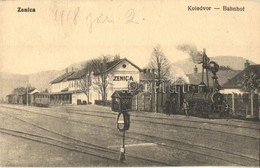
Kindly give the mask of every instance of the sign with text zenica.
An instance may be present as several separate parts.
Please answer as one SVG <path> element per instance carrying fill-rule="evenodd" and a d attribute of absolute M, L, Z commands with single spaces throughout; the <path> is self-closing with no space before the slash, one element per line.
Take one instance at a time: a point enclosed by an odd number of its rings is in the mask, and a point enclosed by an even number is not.
<path fill-rule="evenodd" d="M 128 87 L 129 82 L 135 81 L 139 81 L 139 73 L 133 74 L 129 74 L 117 73 L 119 74 L 114 74 L 110 80 L 112 80 L 113 84 L 113 87 L 116 88 L 123 88 L 127 89 Z"/>
<path fill-rule="evenodd" d="M 130 76 L 117 76 L 115 75 L 113 79 L 113 81 L 133 81 L 133 79 L 134 81 L 133 76 L 128 75 Z"/>

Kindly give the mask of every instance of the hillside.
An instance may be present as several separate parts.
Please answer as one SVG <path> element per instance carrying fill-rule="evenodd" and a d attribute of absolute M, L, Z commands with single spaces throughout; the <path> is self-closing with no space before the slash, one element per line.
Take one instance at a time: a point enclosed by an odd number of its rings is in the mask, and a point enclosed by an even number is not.
<path fill-rule="evenodd" d="M 218 56 L 214 57 L 210 57 L 210 60 L 213 61 L 217 62 L 220 66 L 230 66 L 232 69 L 237 70 L 243 70 L 244 68 L 244 64 L 246 61 L 246 59 L 241 57 L 233 56 Z M 194 66 L 197 65 L 193 63 L 191 59 L 185 59 L 173 63 L 172 65 L 175 66 L 182 68 L 186 74 L 190 74 L 194 72 Z M 201 72 L 201 65 L 197 63 L 198 71 Z M 248 62 L 251 64 L 255 64 L 254 62 L 250 61 Z"/>
<path fill-rule="evenodd" d="M 49 71 L 45 71 L 32 74 L 28 75 L 23 75 L 8 73 L 0 72 L 0 82 L 1 80 L 0 87 L 0 100 L 12 92 L 14 88 L 24 86 L 22 87 L 26 87 L 28 82 L 29 82 L 29 86 L 30 85 L 37 88 L 38 90 L 43 91 L 46 89 L 50 90 L 50 81 L 57 77 L 63 73 L 63 71 L 59 71 L 51 70 Z"/>
<path fill-rule="evenodd" d="M 0 87 L 0 101 L 4 97 L 12 92 L 14 88 L 21 86 L 26 86 L 28 81 L 28 75 L 23 75 L 8 73 L 0 72 L 0 82 L 1 80 Z"/>
<path fill-rule="evenodd" d="M 31 86 L 35 87 L 40 91 L 45 91 L 43 90 L 48 89 L 50 92 L 50 82 L 57 77 L 64 73 L 63 71 L 49 70 L 51 71 L 45 71 L 32 74 L 29 75 L 29 81 Z"/>

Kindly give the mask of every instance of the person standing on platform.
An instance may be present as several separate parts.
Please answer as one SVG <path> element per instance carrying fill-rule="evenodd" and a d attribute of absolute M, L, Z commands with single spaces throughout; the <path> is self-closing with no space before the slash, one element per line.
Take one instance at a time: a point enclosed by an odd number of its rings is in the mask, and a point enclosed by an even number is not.
<path fill-rule="evenodd" d="M 188 113 L 189 105 L 188 103 L 185 98 L 183 104 L 183 109 L 186 115 L 186 117 L 190 118 L 189 117 Z"/>
<path fill-rule="evenodd" d="M 166 99 L 164 107 L 165 109 L 165 113 L 166 115 L 170 115 L 170 101 L 168 97 L 167 100 Z"/>
<path fill-rule="evenodd" d="M 223 102 L 225 106 L 224 111 L 225 116 L 228 121 L 229 119 L 229 105 L 225 99 L 224 102 Z"/>
<path fill-rule="evenodd" d="M 170 111 L 170 114 L 175 114 L 176 113 L 175 100 L 172 96 L 170 99 L 170 104 L 169 102 L 170 106 L 170 110 L 169 108 Z"/>

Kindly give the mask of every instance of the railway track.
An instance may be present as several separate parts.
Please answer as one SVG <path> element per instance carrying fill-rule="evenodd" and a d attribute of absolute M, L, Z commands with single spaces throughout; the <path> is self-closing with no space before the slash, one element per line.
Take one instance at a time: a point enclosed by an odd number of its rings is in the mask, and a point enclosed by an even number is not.
<path fill-rule="evenodd" d="M 197 120 L 192 120 L 179 118 L 175 118 L 163 117 L 159 116 L 153 117 L 146 115 L 142 115 L 144 114 L 140 113 L 136 116 L 138 117 L 142 117 L 147 119 L 148 118 L 161 120 L 161 119 L 173 121 L 179 121 L 186 122 L 197 123 L 201 124 L 202 122 L 205 123 L 213 125 L 227 126 L 237 128 L 243 128 L 255 130 L 260 130 L 259 122 L 252 122 L 241 120 L 238 121 L 230 119 L 228 123 L 219 123 L 213 122 L 211 119 L 211 122 L 206 120 L 205 119 L 196 121 Z M 68 107 L 65 108 L 68 109 L 73 110 L 73 113 L 76 113 L 84 115 L 91 113 L 93 114 L 93 112 L 107 115 L 105 114 L 115 114 L 115 112 L 106 111 L 102 111 L 92 110 L 91 112 L 86 109 L 85 110 L 72 108 Z M 240 125 L 237 124 L 237 122 L 242 123 L 250 123 L 251 127 Z M 81 112 L 74 112 L 75 110 L 78 111 L 83 111 Z M 215 121 L 219 119 L 214 120 Z M 234 122 L 236 123 L 233 123 Z"/>
<path fill-rule="evenodd" d="M 259 134 L 253 134 L 253 136 L 248 135 L 248 133 L 252 130 L 258 132 L 260 131 L 259 125 L 258 125 L 254 127 L 249 127 L 233 125 L 225 124 L 214 123 L 205 121 L 194 121 L 186 119 L 179 119 L 163 117 L 156 117 L 156 118 L 148 116 L 143 116 L 139 114 L 138 114 L 137 118 L 139 119 L 135 118 L 136 121 L 144 122 L 145 123 L 162 125 L 178 127 L 187 128 L 194 130 L 198 128 L 209 131 L 211 131 L 228 134 L 232 134 L 238 136 L 250 137 L 255 138 L 259 138 Z M 74 109 L 69 109 L 74 111 L 72 112 L 67 112 L 61 111 L 65 109 L 57 109 L 60 111 L 55 111 L 64 114 L 77 114 L 87 116 L 92 116 L 104 118 L 114 118 L 116 114 L 116 113 L 112 112 L 94 111 L 77 112 L 83 110 Z M 215 129 L 214 126 L 220 126 L 218 125 L 225 126 L 235 129 L 239 128 L 242 129 L 248 129 L 248 131 L 245 131 L 243 135 L 241 132 L 237 133 L 236 131 L 225 132 L 227 131 Z M 198 125 L 191 126 L 190 123 L 195 123 Z M 167 122 L 162 123 L 161 120 L 163 119 L 167 121 Z M 42 111 L 40 112 L 46 111 L 41 109 L 36 109 Z M 201 124 L 207 124 L 207 127 Z M 185 122 L 183 123 L 185 124 L 181 123 L 179 122 Z M 20 109 L 18 108 L 13 108 L 16 109 Z M 148 119 L 152 119 L 152 121 L 150 120 Z M 188 123 L 189 124 L 186 124 L 184 123 Z M 97 115 L 100 114 L 102 115 Z M 175 123 L 178 122 L 180 123 Z M 209 127 L 212 126 L 214 127 Z"/>
<path fill-rule="evenodd" d="M 238 120 L 240 121 L 230 119 L 228 122 L 222 123 L 217 123 L 213 121 L 220 121 L 217 119 L 208 121 L 204 119 L 202 120 L 192 120 L 180 118 L 166 117 L 158 116 L 154 117 L 146 115 L 144 115 L 141 113 L 138 114 L 134 114 L 135 116 L 140 118 L 138 121 L 146 122 L 148 120 L 146 119 L 151 119 L 172 121 L 181 122 L 196 123 L 200 124 L 202 123 L 215 126 L 226 126 L 235 128 L 239 128 L 253 130 L 259 130 L 260 132 L 260 126 L 259 122 L 251 122 L 250 121 Z M 73 114 L 90 115 L 92 116 L 103 117 L 105 116 L 111 118 L 115 116 L 111 116 L 111 114 L 113 115 L 117 114 L 116 112 L 106 111 L 99 111 L 95 110 L 87 111 L 87 107 L 85 110 L 72 108 L 68 106 L 65 107 L 67 108 L 59 108 L 55 107 L 52 109 L 58 109 L 60 113 L 70 113 L 69 110 L 73 110 Z M 249 126 L 238 125 L 237 123 L 239 122 L 239 124 L 248 123 L 252 126 L 249 127 Z M 39 108 L 35 107 L 35 109 L 39 110 Z M 176 125 L 174 126 L 182 126 L 180 125 L 174 124 Z M 64 110 L 68 111 L 69 112 L 64 112 Z M 0 104 L 0 107 L 4 107 L 6 106 L 1 106 Z M 103 114 L 101 115 L 96 115 L 98 114 Z M 154 122 L 155 124 L 159 122 Z M 160 121 L 159 124 L 161 124 Z M 10 107 L 13 108 L 15 107 Z M 20 108 L 15 108 L 18 109 Z"/>
<path fill-rule="evenodd" d="M 61 148 L 66 149 L 70 151 L 80 152 L 81 153 L 90 155 L 104 159 L 111 161 L 112 161 L 115 163 L 116 163 L 119 161 L 114 158 L 109 157 L 96 152 L 92 152 L 85 148 L 89 148 L 80 145 L 72 144 L 68 142 L 59 140 L 58 139 L 50 138 L 48 137 L 35 134 L 33 134 L 26 132 L 8 129 L 2 128 L 0 128 L 0 133 L 5 134 L 16 137 L 33 141 L 41 143 L 50 145 L 52 146 Z"/>
<path fill-rule="evenodd" d="M 106 152 L 110 155 L 113 154 L 117 153 L 117 152 L 103 147 L 88 143 L 84 142 L 68 136 L 57 133 L 55 131 L 49 130 L 45 128 L 29 122 L 14 116 L 0 113 L 16 124 L 28 130 L 27 132 L 19 130 L 13 130 L 9 129 L 1 128 L 1 132 L 3 133 L 7 133 L 14 132 L 12 133 L 23 134 L 24 136 L 28 135 L 29 139 L 32 137 L 38 138 L 37 141 L 39 142 L 46 143 L 51 145 L 61 147 L 65 147 L 64 146 L 73 150 L 75 149 L 77 150 L 81 149 L 82 150 L 86 153 L 94 156 L 99 157 L 110 160 L 116 161 L 118 161 L 113 158 L 105 157 L 107 156 L 101 156 L 105 154 L 97 153 L 97 151 Z M 48 142 L 45 140 L 52 141 L 52 143 Z M 54 142 L 59 143 L 58 145 L 53 143 Z M 30 132 L 34 132 L 33 134 Z"/>
<path fill-rule="evenodd" d="M 248 163 L 257 161 L 257 159 L 241 155 L 238 154 L 228 153 L 229 157 L 232 156 L 232 158 L 230 159 L 224 159 L 220 157 L 223 154 L 228 154 L 224 151 L 218 150 L 219 149 L 214 149 L 209 147 L 201 146 L 194 144 L 188 144 L 181 141 L 178 141 L 170 139 L 157 137 L 155 136 L 147 135 L 140 133 L 131 131 L 127 133 L 127 137 L 146 141 L 149 142 L 151 142 L 152 141 L 148 139 L 153 139 L 154 142 L 158 141 L 165 142 L 163 146 L 170 147 L 170 148 L 182 150 L 195 153 L 201 155 L 205 157 L 205 155 L 207 156 L 214 151 L 218 153 L 218 155 L 216 155 L 212 156 L 212 154 L 210 155 L 212 158 L 219 159 L 226 162 L 233 164 L 237 164 L 239 162 L 235 162 L 232 160 L 238 160 L 242 158 L 244 159 L 242 160 L 248 159 Z M 86 124 L 91 125 L 97 127 L 109 128 L 110 130 L 110 127 L 103 126 L 79 121 L 74 121 L 82 124 Z M 52 115 L 40 113 L 38 112 L 32 112 L 32 110 L 31 113 L 35 113 L 51 117 L 53 117 L 61 119 L 61 117 L 59 116 Z M 195 145 L 198 149 L 197 151 L 193 151 L 188 148 L 194 147 Z M 178 144 L 177 146 L 171 145 L 166 145 L 169 144 Z M 204 150 L 209 150 L 212 152 L 208 152 Z M 136 136 L 139 136 L 139 138 L 136 138 Z M 158 145 L 162 145 L 160 142 Z M 182 145 L 182 147 L 179 147 L 179 145 Z M 30 111 L 26 111 L 29 112 L 30 112 Z M 107 116 L 102 116 L 105 117 Z M 236 159 L 233 158 L 235 157 Z"/>
<path fill-rule="evenodd" d="M 9 119 L 13 122 L 13 118 L 17 121 L 21 122 L 20 126 L 25 127 L 24 123 L 25 125 L 26 123 L 29 127 L 30 131 L 36 132 L 36 134 L 32 134 L 27 132 L 7 129 L 3 128 L 0 128 L 0 132 L 3 133 L 14 136 L 42 143 L 48 144 L 54 146 L 59 147 L 73 151 L 91 155 L 97 157 L 108 160 L 113 161 L 116 163 L 120 162 L 114 158 L 118 158 L 119 153 L 117 150 L 113 150 L 102 146 L 80 140 L 73 137 L 67 136 L 46 128 L 27 121 L 18 117 L 12 115 L 0 113 L 2 115 L 3 115 Z M 128 159 L 147 161 L 156 165 L 169 165 L 166 163 L 162 162 L 152 159 L 140 157 L 131 154 L 127 154 Z M 50 136 L 45 136 L 48 135 Z M 55 137 L 57 138 L 52 138 Z"/>

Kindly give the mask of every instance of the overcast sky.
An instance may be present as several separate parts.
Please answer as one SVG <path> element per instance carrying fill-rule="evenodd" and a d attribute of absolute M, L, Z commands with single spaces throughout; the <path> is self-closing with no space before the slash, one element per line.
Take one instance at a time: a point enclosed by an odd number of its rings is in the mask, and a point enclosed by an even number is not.
<path fill-rule="evenodd" d="M 259 58 L 260 54 L 260 1 L 233 1 L 229 0 L 219 1 L 197 1 L 144 1 L 106 1 L 75 1 L 72 2 L 64 1 L 41 1 L 37 2 L 31 1 L 0 1 L 0 71 L 22 74 L 27 74 L 47 70 L 62 69 L 71 64 L 89 59 L 105 54 L 119 54 L 123 57 L 127 58 L 142 68 L 147 64 L 151 55 L 153 47 L 160 44 L 164 52 L 172 62 L 187 58 L 187 54 L 177 50 L 176 46 L 180 44 L 188 43 L 196 45 L 199 51 L 206 47 L 208 56 L 241 56 L 260 64 Z M 226 12 L 222 11 L 222 5 L 233 6 L 245 6 L 245 12 Z M 211 11 L 188 11 L 188 6 L 212 6 Z M 35 13 L 25 13 L 17 12 L 17 7 L 29 7 L 37 9 Z M 213 7 L 221 9 L 215 11 Z"/>

